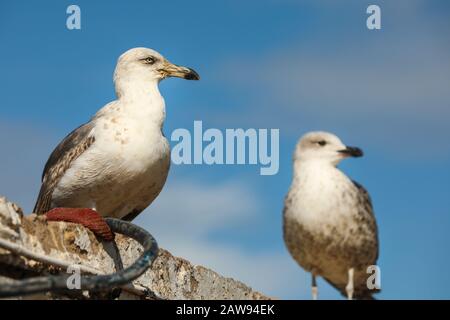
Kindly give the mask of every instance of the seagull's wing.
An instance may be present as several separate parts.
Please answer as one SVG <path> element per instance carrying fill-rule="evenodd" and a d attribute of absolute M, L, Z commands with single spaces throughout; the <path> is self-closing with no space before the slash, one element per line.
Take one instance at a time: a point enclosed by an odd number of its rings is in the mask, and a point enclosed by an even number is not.
<path fill-rule="evenodd" d="M 355 181 L 352 181 L 358 191 L 358 197 L 357 199 L 358 203 L 358 207 L 361 208 L 359 213 L 361 218 L 362 222 L 366 224 L 371 232 L 374 234 L 374 239 L 376 243 L 376 252 L 375 257 L 373 262 L 375 263 L 378 258 L 379 253 L 378 242 L 378 230 L 374 214 L 372 203 L 370 196 L 368 192 L 362 185 Z"/>
<path fill-rule="evenodd" d="M 370 259 L 369 265 L 375 265 L 378 258 L 379 249 L 378 238 L 378 231 L 373 209 L 372 202 L 369 194 L 363 186 L 356 181 L 352 181 L 357 190 L 357 206 L 359 210 L 357 217 L 357 223 L 362 224 L 367 228 L 367 232 L 365 234 L 366 239 L 365 243 L 367 247 L 367 256 L 363 257 Z M 354 298 L 357 299 L 370 300 L 376 298 L 372 295 L 381 291 L 378 289 L 374 289 L 370 290 L 368 289 L 365 281 L 361 283 L 355 283 L 354 294 Z M 343 296 L 347 295 L 345 287 L 332 282 L 329 278 L 324 277 L 325 280 L 339 291 L 340 291 Z"/>
<path fill-rule="evenodd" d="M 44 213 L 51 209 L 52 196 L 54 189 L 59 181 L 71 164 L 77 158 L 94 143 L 95 139 L 93 132 L 94 124 L 92 121 L 78 127 L 65 137 L 54 150 L 47 161 L 42 176 L 42 185 L 33 212 L 39 214 Z"/>

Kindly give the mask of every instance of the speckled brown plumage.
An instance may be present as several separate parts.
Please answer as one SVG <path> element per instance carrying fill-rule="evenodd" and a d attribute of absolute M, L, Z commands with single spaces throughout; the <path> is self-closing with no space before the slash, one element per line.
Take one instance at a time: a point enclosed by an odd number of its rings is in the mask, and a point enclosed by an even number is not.
<path fill-rule="evenodd" d="M 311 132 L 301 138 L 294 154 L 294 172 L 292 184 L 285 200 L 283 214 L 283 232 L 286 245 L 294 260 L 305 270 L 313 275 L 313 279 L 317 276 L 322 277 L 343 294 L 351 298 L 370 299 L 377 290 L 369 289 L 367 285 L 368 274 L 366 268 L 376 264 L 379 250 L 377 226 L 370 197 L 367 191 L 359 184 L 350 179 L 336 167 L 340 161 L 350 156 L 358 157 L 363 155 L 359 148 L 345 146 L 336 136 L 325 132 Z M 316 294 L 316 286 L 313 280 L 313 298 Z"/>
<path fill-rule="evenodd" d="M 355 289 L 354 298 L 359 299 L 373 299 L 372 294 L 379 291 L 367 289 L 366 282 L 368 275 L 366 271 L 368 266 L 375 265 L 378 258 L 378 232 L 369 194 L 361 185 L 355 183 L 355 187 L 360 192 L 355 192 L 359 210 L 352 216 L 351 220 L 338 226 L 330 223 L 324 223 L 320 231 L 312 231 L 306 226 L 293 219 L 289 219 L 284 215 L 283 224 L 284 238 L 286 245 L 297 263 L 307 271 L 321 276 L 345 296 L 346 279 L 347 272 L 350 267 L 355 268 Z M 327 277 L 329 270 L 322 268 L 324 264 L 330 266 L 338 276 L 331 275 Z M 288 195 L 285 201 L 285 209 L 290 206 L 292 201 Z"/>

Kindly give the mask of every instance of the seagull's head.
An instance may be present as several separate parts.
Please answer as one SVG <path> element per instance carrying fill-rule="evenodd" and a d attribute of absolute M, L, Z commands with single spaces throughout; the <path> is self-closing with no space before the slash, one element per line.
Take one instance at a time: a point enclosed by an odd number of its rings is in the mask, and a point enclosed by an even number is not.
<path fill-rule="evenodd" d="M 304 135 L 299 141 L 296 148 L 294 158 L 296 160 L 303 161 L 307 161 L 311 160 L 316 161 L 322 161 L 336 166 L 342 159 L 349 157 L 361 157 L 363 154 L 362 150 L 356 147 L 345 146 L 340 139 L 335 135 L 327 132 L 319 131 L 314 132 L 310 132 Z"/>
<path fill-rule="evenodd" d="M 170 62 L 159 53 L 154 50 L 147 48 L 134 48 L 127 51 L 120 56 L 118 60 L 114 74 L 114 78 L 115 82 L 131 82 L 156 83 L 168 77 L 177 77 L 189 80 L 199 80 L 200 78 L 197 72 L 190 68 L 176 65 Z"/>

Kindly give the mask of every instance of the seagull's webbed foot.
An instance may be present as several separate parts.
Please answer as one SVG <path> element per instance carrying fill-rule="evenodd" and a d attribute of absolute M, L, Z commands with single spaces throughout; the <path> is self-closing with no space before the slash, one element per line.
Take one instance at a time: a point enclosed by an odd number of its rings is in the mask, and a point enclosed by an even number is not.
<path fill-rule="evenodd" d="M 55 208 L 45 213 L 47 221 L 62 221 L 75 223 L 80 224 L 84 226 L 90 230 L 96 235 L 101 238 L 107 241 L 111 241 L 114 239 L 114 235 L 109 227 L 106 222 L 100 214 L 94 210 L 87 208 Z"/>

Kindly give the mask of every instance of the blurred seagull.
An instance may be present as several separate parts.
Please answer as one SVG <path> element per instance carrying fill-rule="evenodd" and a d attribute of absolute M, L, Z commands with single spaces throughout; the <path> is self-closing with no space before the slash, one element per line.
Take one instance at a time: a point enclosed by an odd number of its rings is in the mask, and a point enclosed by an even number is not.
<path fill-rule="evenodd" d="M 165 115 L 165 102 L 158 89 L 159 82 L 168 77 L 178 77 L 190 80 L 199 80 L 199 75 L 192 69 L 172 64 L 156 51 L 146 48 L 135 48 L 127 51 L 119 57 L 114 74 L 114 82 L 117 99 L 100 109 L 90 121 L 71 132 L 54 150 L 46 163 L 42 177 L 42 184 L 34 210 L 38 214 L 43 214 L 54 208 L 46 217 L 55 220 L 64 220 L 82 223 L 86 212 L 91 216 L 94 211 L 105 217 L 113 217 L 131 221 L 157 197 L 166 181 L 170 164 L 170 146 L 162 131 Z"/>
<path fill-rule="evenodd" d="M 310 132 L 302 137 L 296 147 L 293 162 L 293 180 L 285 201 L 283 215 L 284 223 L 284 239 L 289 251 L 298 264 L 312 274 L 312 289 L 313 299 L 317 299 L 316 275 L 322 277 L 349 299 L 371 299 L 376 290 L 369 290 L 366 283 L 368 277 L 367 266 L 375 265 L 378 257 L 378 233 L 369 193 L 359 184 L 350 179 L 336 167 L 342 159 L 349 157 L 361 157 L 364 153 L 358 148 L 345 146 L 337 136 L 326 132 Z"/>

